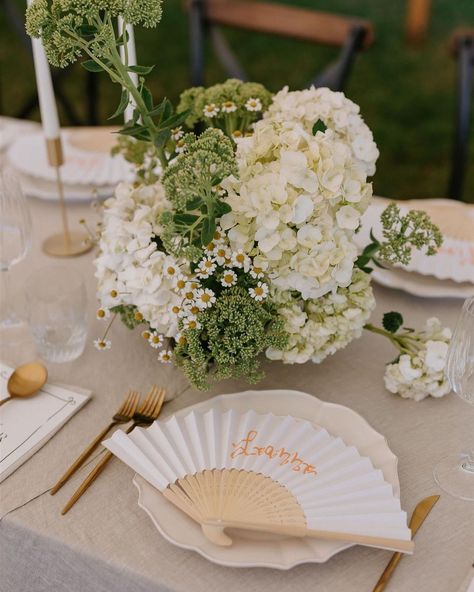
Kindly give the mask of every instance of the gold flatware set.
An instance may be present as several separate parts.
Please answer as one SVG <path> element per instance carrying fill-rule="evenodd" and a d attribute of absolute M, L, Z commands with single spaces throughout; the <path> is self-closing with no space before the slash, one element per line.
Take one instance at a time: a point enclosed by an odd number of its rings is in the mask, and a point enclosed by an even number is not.
<path fill-rule="evenodd" d="M 68 481 L 90 456 L 109 432 L 118 425 L 132 422 L 126 431 L 127 434 L 137 427 L 147 426 L 157 419 L 164 403 L 165 391 L 153 385 L 141 405 L 138 391 L 130 391 L 110 422 L 94 439 L 60 478 L 50 491 L 53 496 Z M 77 489 L 64 507 L 61 513 L 66 514 L 84 493 L 103 470 L 112 457 L 112 453 L 107 452 L 95 466 Z"/>

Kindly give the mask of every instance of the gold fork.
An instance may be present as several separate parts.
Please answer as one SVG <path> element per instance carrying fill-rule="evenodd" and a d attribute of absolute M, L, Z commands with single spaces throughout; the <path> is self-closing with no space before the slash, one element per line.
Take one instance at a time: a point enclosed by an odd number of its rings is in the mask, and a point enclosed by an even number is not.
<path fill-rule="evenodd" d="M 132 420 L 135 413 L 136 413 L 139 401 L 139 392 L 130 390 L 122 404 L 114 415 L 110 424 L 104 428 L 60 478 L 50 491 L 50 495 L 54 495 L 59 490 L 82 465 L 89 457 L 113 427 L 120 424 L 127 423 Z"/>
<path fill-rule="evenodd" d="M 148 394 L 144 402 L 133 416 L 133 424 L 125 431 L 128 435 L 136 426 L 149 425 L 156 420 L 161 410 L 164 401 L 165 393 L 164 389 L 158 389 L 154 384 Z M 113 456 L 112 452 L 107 452 L 105 455 L 88 475 L 78 488 L 64 507 L 61 512 L 62 515 L 66 514 L 103 470 Z"/>

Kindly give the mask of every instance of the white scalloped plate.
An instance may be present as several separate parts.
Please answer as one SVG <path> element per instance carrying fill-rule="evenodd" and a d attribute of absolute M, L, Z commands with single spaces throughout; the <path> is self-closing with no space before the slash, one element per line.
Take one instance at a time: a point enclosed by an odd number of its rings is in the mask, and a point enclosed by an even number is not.
<path fill-rule="evenodd" d="M 221 565 L 235 567 L 267 567 L 286 570 L 303 563 L 323 563 L 335 554 L 353 545 L 307 538 L 278 537 L 261 533 L 233 533 L 233 545 L 229 548 L 218 547 L 209 542 L 203 535 L 199 526 L 165 499 L 161 493 L 136 474 L 133 481 L 139 492 L 138 505 L 147 513 L 162 536 L 171 543 L 179 547 L 195 551 L 210 561 Z M 178 416 L 185 415 L 191 410 L 207 411 L 212 407 L 222 410 L 234 409 L 241 412 L 252 409 L 258 413 L 273 413 L 277 415 L 289 415 L 308 420 L 327 429 L 331 434 L 339 436 L 349 445 L 355 446 L 362 456 L 370 457 L 374 466 L 382 470 L 385 480 L 391 484 L 395 495 L 399 498 L 400 492 L 396 456 L 390 451 L 386 439 L 376 431 L 356 412 L 344 406 L 325 402 L 305 393 L 289 390 L 272 390 L 268 391 L 250 391 L 219 396 L 176 412 Z"/>
<path fill-rule="evenodd" d="M 409 209 L 425 210 L 439 226 L 443 233 L 444 241 L 442 246 L 437 254 L 429 257 L 414 250 L 411 262 L 406 266 L 397 266 L 406 271 L 443 280 L 449 280 L 453 282 L 474 284 L 474 205 L 445 199 L 427 199 L 425 200 L 414 200 L 396 201 L 404 214 Z M 355 239 L 360 250 L 370 242 L 369 233 L 372 227 L 376 237 L 381 236 L 380 215 L 390 201 L 384 198 L 376 198 L 362 217 L 361 228 Z M 414 273 L 412 283 L 418 280 Z"/>
<path fill-rule="evenodd" d="M 71 128 L 63 130 L 61 134 L 65 161 L 61 168 L 62 181 L 67 185 L 108 186 L 114 186 L 123 181 L 132 181 L 134 176 L 131 164 L 126 162 L 122 155 L 110 156 L 110 150 L 116 138 L 112 133 L 113 128 Z M 23 174 L 54 183 L 56 177 L 55 169 L 48 164 L 45 141 L 42 131 L 35 131 L 20 135 L 10 146 L 8 150 L 8 157 L 13 166 Z"/>
<path fill-rule="evenodd" d="M 467 282 L 456 282 L 452 280 L 441 280 L 435 277 L 406 271 L 402 269 L 383 269 L 375 268 L 372 274 L 373 279 L 379 284 L 389 288 L 399 289 L 416 296 L 426 298 L 454 298 L 465 299 L 474 294 L 474 284 Z"/>

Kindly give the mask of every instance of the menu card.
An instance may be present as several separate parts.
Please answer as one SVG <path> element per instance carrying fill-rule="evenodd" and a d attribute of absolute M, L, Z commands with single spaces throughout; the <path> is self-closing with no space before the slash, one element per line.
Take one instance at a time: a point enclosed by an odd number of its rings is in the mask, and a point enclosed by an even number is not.
<path fill-rule="evenodd" d="M 39 393 L 29 398 L 23 399 L 12 399 L 0 407 L 0 483 L 36 452 L 89 400 L 91 395 L 90 391 L 46 383 Z M 7 397 L 7 381 L 12 372 L 11 368 L 0 362 L 0 400 Z"/>

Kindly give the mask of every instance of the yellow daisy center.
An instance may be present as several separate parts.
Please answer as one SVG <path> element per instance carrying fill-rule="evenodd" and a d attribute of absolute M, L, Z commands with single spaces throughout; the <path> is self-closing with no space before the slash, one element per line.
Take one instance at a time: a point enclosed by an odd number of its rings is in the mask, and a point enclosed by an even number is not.
<path fill-rule="evenodd" d="M 150 338 L 150 332 L 146 331 L 145 330 L 142 334 L 143 338 L 147 340 Z"/>
<path fill-rule="evenodd" d="M 105 312 L 103 309 L 99 309 L 97 312 L 97 317 L 102 318 L 104 318 L 106 313 Z"/>
<path fill-rule="evenodd" d="M 245 256 L 242 254 L 238 254 L 236 257 L 237 262 L 242 263 L 245 261 Z"/>
<path fill-rule="evenodd" d="M 236 131 L 232 132 L 232 136 L 235 137 L 242 137 L 242 132 L 239 130 L 234 130 Z"/>
<path fill-rule="evenodd" d="M 253 271 L 257 274 L 259 274 L 263 272 L 262 268 L 258 267 L 254 267 Z"/>
<path fill-rule="evenodd" d="M 177 287 L 178 289 L 182 289 L 184 288 L 186 284 L 184 280 L 180 279 L 180 281 L 179 279 L 177 283 Z"/>
<path fill-rule="evenodd" d="M 175 306 L 172 307 L 172 311 L 174 314 L 178 314 L 180 311 L 180 307 L 175 305 Z"/>
<path fill-rule="evenodd" d="M 201 295 L 201 300 L 206 303 L 210 301 L 210 295 L 206 293 L 205 293 Z"/>
<path fill-rule="evenodd" d="M 189 300 L 192 300 L 194 295 L 193 292 L 188 292 L 185 294 L 185 298 Z"/>
<path fill-rule="evenodd" d="M 197 321 L 191 320 L 188 324 L 188 328 L 193 329 L 195 329 L 197 325 L 196 322 Z"/>
<path fill-rule="evenodd" d="M 110 291 L 110 295 L 112 298 L 116 298 L 118 296 L 118 292 L 116 290 L 112 290 Z"/>
<path fill-rule="evenodd" d="M 234 280 L 234 276 L 231 274 L 226 274 L 225 273 L 224 278 L 225 283 L 232 284 Z"/>
<path fill-rule="evenodd" d="M 143 320 L 143 316 L 142 313 L 141 313 L 137 311 L 134 315 L 134 319 L 137 321 L 139 321 Z"/>
<path fill-rule="evenodd" d="M 199 312 L 199 308 L 196 306 L 192 306 L 190 310 L 192 314 L 197 314 Z"/>
<path fill-rule="evenodd" d="M 176 272 L 175 268 L 171 266 L 170 265 L 167 269 L 167 273 L 170 275 L 174 275 Z"/>
<path fill-rule="evenodd" d="M 256 287 L 255 290 L 255 294 L 259 296 L 261 296 L 265 293 L 264 292 L 263 288 L 259 287 Z"/>

